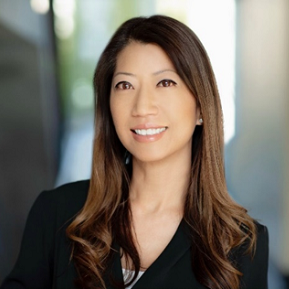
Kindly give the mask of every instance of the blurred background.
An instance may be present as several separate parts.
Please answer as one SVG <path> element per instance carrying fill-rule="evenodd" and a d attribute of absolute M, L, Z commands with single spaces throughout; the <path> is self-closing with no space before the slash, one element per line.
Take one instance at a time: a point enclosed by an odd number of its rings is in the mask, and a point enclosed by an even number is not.
<path fill-rule="evenodd" d="M 289 263 L 289 186 L 289 52 L 289 1 L 283 0 L 85 0 L 0 0 L 0 283 L 11 270 L 16 260 L 27 215 L 37 195 L 43 190 L 53 188 L 64 183 L 89 178 L 91 165 L 93 130 L 93 107 L 94 101 L 92 85 L 93 73 L 99 56 L 113 33 L 120 24 L 131 17 L 165 13 L 185 23 L 193 29 L 206 47 L 215 71 L 222 100 L 225 122 L 225 158 L 228 187 L 233 198 L 246 207 L 251 215 L 269 228 L 270 242 L 269 289 L 288 289 Z"/>

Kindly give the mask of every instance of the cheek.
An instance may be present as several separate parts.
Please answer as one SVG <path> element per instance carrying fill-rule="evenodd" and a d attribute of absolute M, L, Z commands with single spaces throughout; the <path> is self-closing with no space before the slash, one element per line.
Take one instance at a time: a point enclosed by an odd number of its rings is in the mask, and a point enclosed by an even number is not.
<path fill-rule="evenodd" d="M 194 100 L 193 96 L 189 95 L 188 97 L 181 102 L 176 105 L 175 104 L 174 110 L 175 112 L 178 111 L 178 118 L 181 123 L 182 121 L 182 124 L 186 123 L 189 127 L 197 125 L 196 124 L 197 119 L 198 115 L 198 110 L 197 108 L 195 98 Z"/>
<path fill-rule="evenodd" d="M 125 126 L 126 121 L 125 112 L 121 106 L 116 102 L 118 101 L 111 101 L 110 104 L 110 109 L 113 122 L 116 132 L 121 142 L 123 142 L 123 138 L 125 133 L 126 133 L 127 129 L 125 129 L 126 125 Z"/>
<path fill-rule="evenodd" d="M 130 117 L 131 113 L 131 102 L 128 97 L 118 96 L 112 96 L 110 102 L 110 109 L 112 117 L 115 127 L 120 126 L 124 126 L 128 121 Z"/>

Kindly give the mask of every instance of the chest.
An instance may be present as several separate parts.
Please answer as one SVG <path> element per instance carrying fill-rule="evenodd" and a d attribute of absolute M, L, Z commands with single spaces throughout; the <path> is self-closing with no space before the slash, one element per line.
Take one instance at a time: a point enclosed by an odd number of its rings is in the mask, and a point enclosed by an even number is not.
<path fill-rule="evenodd" d="M 169 222 L 157 222 L 149 221 L 143 222 L 139 221 L 134 223 L 133 231 L 134 235 L 134 242 L 138 251 L 141 263 L 141 269 L 145 270 L 150 267 L 153 263 L 162 253 L 168 245 L 177 231 L 180 221 L 178 218 Z"/>
<path fill-rule="evenodd" d="M 134 286 L 133 289 L 144 288 L 165 288 L 169 289 L 182 288 L 190 288 L 203 289 L 204 287 L 199 284 L 196 279 L 191 266 L 191 259 L 190 248 L 191 244 L 187 237 L 179 226 L 177 230 L 165 248 L 155 260 L 151 264 Z M 74 281 L 77 277 L 77 275 L 73 262 L 69 262 L 70 252 L 67 248 L 67 244 L 63 243 L 58 246 L 54 261 L 55 265 L 54 279 L 52 288 L 59 288 L 63 289 L 74 288 Z M 116 252 L 106 273 L 115 280 L 120 282 L 124 282 L 124 277 L 122 271 L 122 267 L 118 244 L 114 245 Z M 115 288 L 111 283 L 110 278 L 106 278 L 106 286 L 111 289 Z"/>
<path fill-rule="evenodd" d="M 184 288 L 206 289 L 198 283 L 192 270 L 191 265 L 191 261 L 190 250 L 186 250 L 185 252 L 178 252 L 178 249 L 184 249 L 180 247 L 168 246 L 145 272 L 132 288 L 136 289 L 145 288 L 149 289 L 162 288 L 171 289 L 180 288 Z M 52 288 L 62 289 L 75 288 L 73 281 L 78 277 L 72 262 L 67 268 L 58 272 Z M 111 265 L 108 269 L 109 274 L 114 280 L 125 283 L 121 265 L 120 255 L 118 253 L 115 257 Z M 105 282 L 108 289 L 112 289 L 116 287 L 111 282 L 109 278 L 106 278 Z"/>

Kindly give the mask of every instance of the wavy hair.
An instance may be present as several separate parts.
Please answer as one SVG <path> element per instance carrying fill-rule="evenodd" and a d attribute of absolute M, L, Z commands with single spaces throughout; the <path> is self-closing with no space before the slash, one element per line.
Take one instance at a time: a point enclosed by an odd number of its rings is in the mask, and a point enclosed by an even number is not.
<path fill-rule="evenodd" d="M 220 98 L 211 64 L 203 45 L 193 31 L 181 22 L 166 16 L 157 15 L 148 18 L 139 17 L 128 20 L 116 31 L 100 57 L 94 76 L 94 85 L 96 101 L 95 136 L 93 148 L 93 160 L 91 180 L 87 199 L 84 206 L 67 229 L 67 234 L 72 242 L 72 257 L 79 276 L 78 283 L 81 288 L 105 288 L 104 276 L 114 251 L 112 245 L 115 240 L 120 247 L 124 255 L 132 260 L 135 279 L 140 269 L 140 259 L 132 237 L 130 208 L 128 200 L 131 166 L 125 165 L 124 159 L 126 150 L 118 138 L 113 123 L 109 104 L 111 84 L 116 65 L 117 55 L 132 41 L 157 44 L 167 53 L 177 72 L 194 96 L 200 109 L 204 125 L 196 127 L 193 137 L 190 184 L 187 193 L 184 211 L 184 220 L 188 225 L 194 242 L 191 249 L 193 270 L 198 281 L 206 287 L 214 289 L 239 289 L 239 277 L 242 275 L 230 260 L 230 253 L 232 249 L 246 242 L 247 252 L 253 255 L 256 239 L 256 230 L 254 222 L 245 209 L 233 201 L 228 193 L 225 180 L 223 152 L 223 122 Z"/>

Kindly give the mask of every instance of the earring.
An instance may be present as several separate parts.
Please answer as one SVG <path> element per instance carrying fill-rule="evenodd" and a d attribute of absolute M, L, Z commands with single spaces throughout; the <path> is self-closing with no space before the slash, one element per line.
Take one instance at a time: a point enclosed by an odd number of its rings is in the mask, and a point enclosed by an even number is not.
<path fill-rule="evenodd" d="M 203 122 L 203 119 L 201 118 L 200 117 L 199 122 L 202 126 Z"/>

